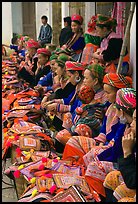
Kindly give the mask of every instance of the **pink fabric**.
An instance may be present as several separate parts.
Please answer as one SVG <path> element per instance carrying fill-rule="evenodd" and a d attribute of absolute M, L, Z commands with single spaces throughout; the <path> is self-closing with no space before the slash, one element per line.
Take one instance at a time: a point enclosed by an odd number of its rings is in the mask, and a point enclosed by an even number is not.
<path fill-rule="evenodd" d="M 124 8 L 125 10 L 126 2 L 115 2 L 114 4 L 114 8 L 112 14 L 112 16 L 111 17 L 116 19 L 117 21 L 116 33 L 122 38 L 124 37 L 124 23 L 123 12 Z"/>

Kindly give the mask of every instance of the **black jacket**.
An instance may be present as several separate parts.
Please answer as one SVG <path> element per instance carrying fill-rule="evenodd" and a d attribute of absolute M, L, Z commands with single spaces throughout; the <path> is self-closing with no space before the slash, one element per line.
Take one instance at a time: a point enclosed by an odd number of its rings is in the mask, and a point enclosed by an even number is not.
<path fill-rule="evenodd" d="M 70 26 L 68 26 L 62 29 L 59 37 L 59 42 L 61 48 L 65 43 L 66 45 L 66 43 L 73 35 L 72 30 Z"/>
<path fill-rule="evenodd" d="M 134 153 L 130 155 L 126 158 L 122 157 L 118 158 L 119 171 L 121 172 L 122 176 L 127 187 L 131 189 L 136 189 L 136 160 L 135 155 Z"/>

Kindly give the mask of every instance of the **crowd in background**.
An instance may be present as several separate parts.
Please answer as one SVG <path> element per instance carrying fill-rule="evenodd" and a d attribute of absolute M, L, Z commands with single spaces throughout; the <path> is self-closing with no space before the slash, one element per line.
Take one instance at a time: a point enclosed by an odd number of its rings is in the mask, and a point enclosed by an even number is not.
<path fill-rule="evenodd" d="M 43 153 L 47 150 L 44 144 L 45 139 L 50 146 L 50 151 L 60 157 L 60 161 L 69 161 L 69 167 L 80 168 L 81 173 L 77 176 L 82 176 L 89 187 L 89 193 L 81 192 L 87 201 L 93 199 L 97 202 L 136 202 L 136 98 L 136 91 L 133 87 L 133 82 L 129 65 L 129 54 L 127 49 L 123 59 L 121 71 L 118 75 L 117 71 L 118 63 L 122 46 L 123 40 L 115 31 L 117 26 L 116 19 L 100 14 L 91 17 L 85 32 L 82 30 L 83 17 L 77 14 L 64 18 L 64 27 L 59 35 L 59 45 L 54 49 L 51 44 L 52 38 L 52 28 L 47 22 L 48 20 L 46 16 L 41 16 L 42 24 L 37 42 L 28 36 L 19 36 L 12 38 L 11 45 L 3 45 L 2 55 L 3 65 L 3 80 L 2 106 L 4 133 L 6 134 L 3 148 L 4 152 L 3 159 L 7 154 L 7 149 L 11 147 L 8 142 L 14 131 L 20 135 L 23 125 L 26 132 L 30 129 L 37 135 L 39 131 L 34 130 L 36 125 L 44 129 L 45 136 L 39 140 L 42 147 L 34 150 L 41 150 L 40 159 L 44 158 Z M 44 176 L 42 171 L 47 170 L 47 164 L 43 162 L 44 168 L 36 167 L 35 171 L 40 171 L 34 177 Z M 30 152 L 33 148 L 24 146 L 18 137 L 16 142 L 20 141 L 19 145 L 20 149 Z M 5 47 L 9 47 L 15 51 L 12 56 L 7 56 Z M 51 168 L 48 173 L 52 175 L 57 171 Z M 54 197 L 48 197 L 42 200 L 50 201 Z M 32 113 L 23 111 L 30 111 L 32 108 L 36 110 Z M 31 122 L 34 126 L 28 125 L 25 121 Z M 57 188 L 52 195 L 58 195 Z M 6 71 L 13 76 L 7 77 Z M 21 125 L 20 117 L 25 122 Z M 35 112 L 38 118 L 35 122 Z M 63 172 L 64 166 L 58 172 Z M 61 187 L 63 193 L 67 190 Z M 26 121 L 24 116 L 29 114 Z M 25 141 L 25 134 L 21 139 Z M 23 85 L 16 86 L 19 82 Z M 12 63 L 16 70 L 12 69 Z M 19 201 L 25 201 L 23 197 Z M 32 159 L 34 163 L 38 160 Z M 19 158 L 23 153 L 21 151 Z M 17 116 L 18 120 L 14 120 Z M 9 131 L 13 131 L 10 135 Z M 63 175 L 63 179 L 67 182 Z M 46 192 L 46 190 L 38 192 Z M 9 141 L 14 144 L 12 140 Z M 27 173 L 22 172 L 23 175 Z"/>

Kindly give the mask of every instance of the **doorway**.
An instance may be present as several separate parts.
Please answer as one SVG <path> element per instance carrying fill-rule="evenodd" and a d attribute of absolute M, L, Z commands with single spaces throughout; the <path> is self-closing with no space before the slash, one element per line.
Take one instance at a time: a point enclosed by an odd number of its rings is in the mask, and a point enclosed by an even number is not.
<path fill-rule="evenodd" d="M 36 17 L 35 6 L 35 2 L 22 2 L 22 11 L 23 27 L 23 35 L 27 35 L 35 40 L 37 40 L 36 37 Z"/>

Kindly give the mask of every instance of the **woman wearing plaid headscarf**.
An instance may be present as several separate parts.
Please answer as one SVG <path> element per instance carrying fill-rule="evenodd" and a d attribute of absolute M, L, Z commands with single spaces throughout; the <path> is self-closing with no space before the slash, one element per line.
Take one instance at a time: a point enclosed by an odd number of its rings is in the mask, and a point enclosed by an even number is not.
<path fill-rule="evenodd" d="M 68 159 L 66 158 L 77 156 L 78 158 L 78 162 L 76 163 L 84 164 L 87 168 L 85 175 L 87 181 L 91 188 L 95 190 L 96 192 L 105 197 L 105 191 L 103 187 L 103 182 L 106 175 L 106 174 L 114 168 L 112 162 L 100 161 L 97 156 L 99 154 L 110 147 L 107 145 L 118 133 L 118 135 L 122 135 L 125 129 L 126 125 L 126 123 L 120 124 L 119 118 L 116 112 L 115 102 L 118 89 L 128 87 L 132 87 L 132 81 L 131 77 L 126 77 L 122 75 L 119 75 L 115 73 L 109 73 L 104 76 L 103 82 L 108 101 L 111 103 L 107 110 L 104 118 L 102 127 L 99 136 L 94 138 L 94 139 L 97 143 L 96 147 L 92 141 L 93 139 L 84 137 L 80 136 L 82 137 L 75 136 L 68 140 L 63 153 L 63 159 Z M 82 140 L 83 138 L 83 143 L 81 142 Z"/>

